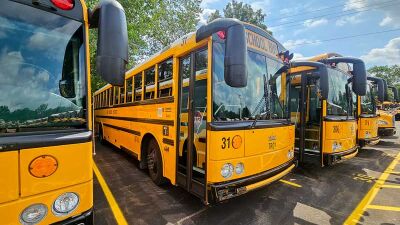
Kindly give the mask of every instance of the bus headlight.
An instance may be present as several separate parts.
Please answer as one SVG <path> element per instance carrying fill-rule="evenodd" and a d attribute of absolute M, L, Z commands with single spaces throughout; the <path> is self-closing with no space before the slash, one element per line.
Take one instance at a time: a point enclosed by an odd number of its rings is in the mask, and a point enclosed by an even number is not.
<path fill-rule="evenodd" d="M 20 216 L 20 222 L 24 225 L 31 225 L 39 223 L 47 214 L 47 207 L 43 204 L 34 204 L 24 209 Z"/>
<path fill-rule="evenodd" d="M 333 141 L 332 148 L 333 153 L 334 152 L 341 149 L 342 147 L 340 143 L 334 142 Z"/>
<path fill-rule="evenodd" d="M 230 163 L 226 163 L 226 165 L 225 163 L 221 169 L 221 176 L 226 179 L 232 176 L 234 168 L 232 164 Z"/>
<path fill-rule="evenodd" d="M 67 215 L 76 209 L 79 203 L 79 198 L 77 194 L 69 192 L 68 192 L 61 195 L 54 201 L 52 209 L 54 215 L 59 216 L 63 216 Z"/>
<path fill-rule="evenodd" d="M 383 120 L 378 120 L 378 125 L 388 125 L 388 122 L 387 122 Z"/>
<path fill-rule="evenodd" d="M 243 173 L 244 171 L 244 164 L 240 162 L 240 163 L 237 164 L 235 168 L 235 173 L 239 175 Z"/>

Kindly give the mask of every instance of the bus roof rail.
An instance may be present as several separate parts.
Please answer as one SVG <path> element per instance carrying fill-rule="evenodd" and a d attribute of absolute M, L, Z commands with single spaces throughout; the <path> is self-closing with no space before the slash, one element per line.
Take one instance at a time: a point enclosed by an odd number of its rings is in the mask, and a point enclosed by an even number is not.
<path fill-rule="evenodd" d="M 332 57 L 334 58 L 324 59 L 323 59 L 319 61 L 325 64 L 332 64 L 345 63 L 352 64 L 353 66 L 352 74 L 353 76 L 353 83 L 352 87 L 354 92 L 358 95 L 363 96 L 366 94 L 367 90 L 367 74 L 364 61 L 358 58 L 350 57 Z"/>

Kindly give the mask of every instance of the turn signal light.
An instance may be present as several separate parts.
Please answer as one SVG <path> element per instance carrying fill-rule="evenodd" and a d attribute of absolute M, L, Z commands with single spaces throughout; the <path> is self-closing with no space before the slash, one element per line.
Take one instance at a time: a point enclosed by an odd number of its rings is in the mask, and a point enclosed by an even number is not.
<path fill-rule="evenodd" d="M 69 10 L 73 9 L 74 5 L 74 0 L 51 0 L 52 3 L 58 8 L 64 10 Z"/>
<path fill-rule="evenodd" d="M 47 155 L 43 155 L 34 159 L 29 165 L 29 171 L 34 177 L 41 178 L 47 177 L 51 175 L 56 171 L 58 167 L 58 163 L 56 159 L 54 157 Z"/>
<path fill-rule="evenodd" d="M 237 135 L 233 137 L 232 141 L 232 145 L 234 149 L 236 149 L 240 148 L 240 147 L 242 144 L 242 140 L 241 136 Z"/>

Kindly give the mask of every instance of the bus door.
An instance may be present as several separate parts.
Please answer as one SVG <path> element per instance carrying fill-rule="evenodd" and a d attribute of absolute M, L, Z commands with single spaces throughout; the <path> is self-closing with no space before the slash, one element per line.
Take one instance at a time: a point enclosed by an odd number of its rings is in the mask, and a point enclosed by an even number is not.
<path fill-rule="evenodd" d="M 192 53 L 187 56 L 180 59 L 179 66 L 179 99 L 178 122 L 178 136 L 179 150 L 177 154 L 177 162 L 178 166 L 177 173 L 177 182 L 180 186 L 184 187 L 190 192 L 196 195 L 205 201 L 206 195 L 206 119 L 206 115 L 207 71 L 207 50 L 203 49 Z"/>
<path fill-rule="evenodd" d="M 318 78 L 313 77 L 308 74 L 302 74 L 301 79 L 301 85 L 299 97 L 299 107 L 298 105 L 300 118 L 299 123 L 296 127 L 299 139 L 298 142 L 298 152 L 299 162 L 304 163 L 314 163 L 319 164 L 323 167 L 322 140 L 322 125 L 322 102 L 319 97 L 318 90 Z"/>

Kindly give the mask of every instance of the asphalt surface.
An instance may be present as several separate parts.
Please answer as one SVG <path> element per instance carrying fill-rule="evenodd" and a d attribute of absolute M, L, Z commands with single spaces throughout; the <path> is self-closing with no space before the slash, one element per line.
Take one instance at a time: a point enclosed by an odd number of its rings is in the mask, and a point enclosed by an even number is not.
<path fill-rule="evenodd" d="M 283 179 L 301 186 L 300 187 L 281 182 L 276 182 L 266 187 L 213 206 L 206 206 L 197 198 L 181 188 L 170 185 L 158 186 L 154 185 L 148 176 L 147 172 L 139 169 L 138 162 L 129 155 L 109 145 L 102 145 L 96 142 L 96 151 L 95 162 L 114 197 L 126 220 L 130 224 L 268 224 L 298 224 L 302 225 L 321 224 L 343 224 L 363 199 L 400 152 L 400 141 L 398 137 L 400 130 L 400 124 L 397 123 L 398 134 L 393 137 L 382 138 L 379 144 L 361 150 L 356 157 L 330 167 L 321 168 L 317 166 L 311 166 L 300 167 Z M 358 224 L 400 224 L 400 187 L 400 161 L 384 182 L 389 188 L 380 188 L 369 204 L 383 208 L 379 209 L 367 208 L 363 212 Z M 118 224 L 103 191 L 96 178 L 94 183 L 95 215 L 95 221 L 97 225 L 108 224 Z"/>

